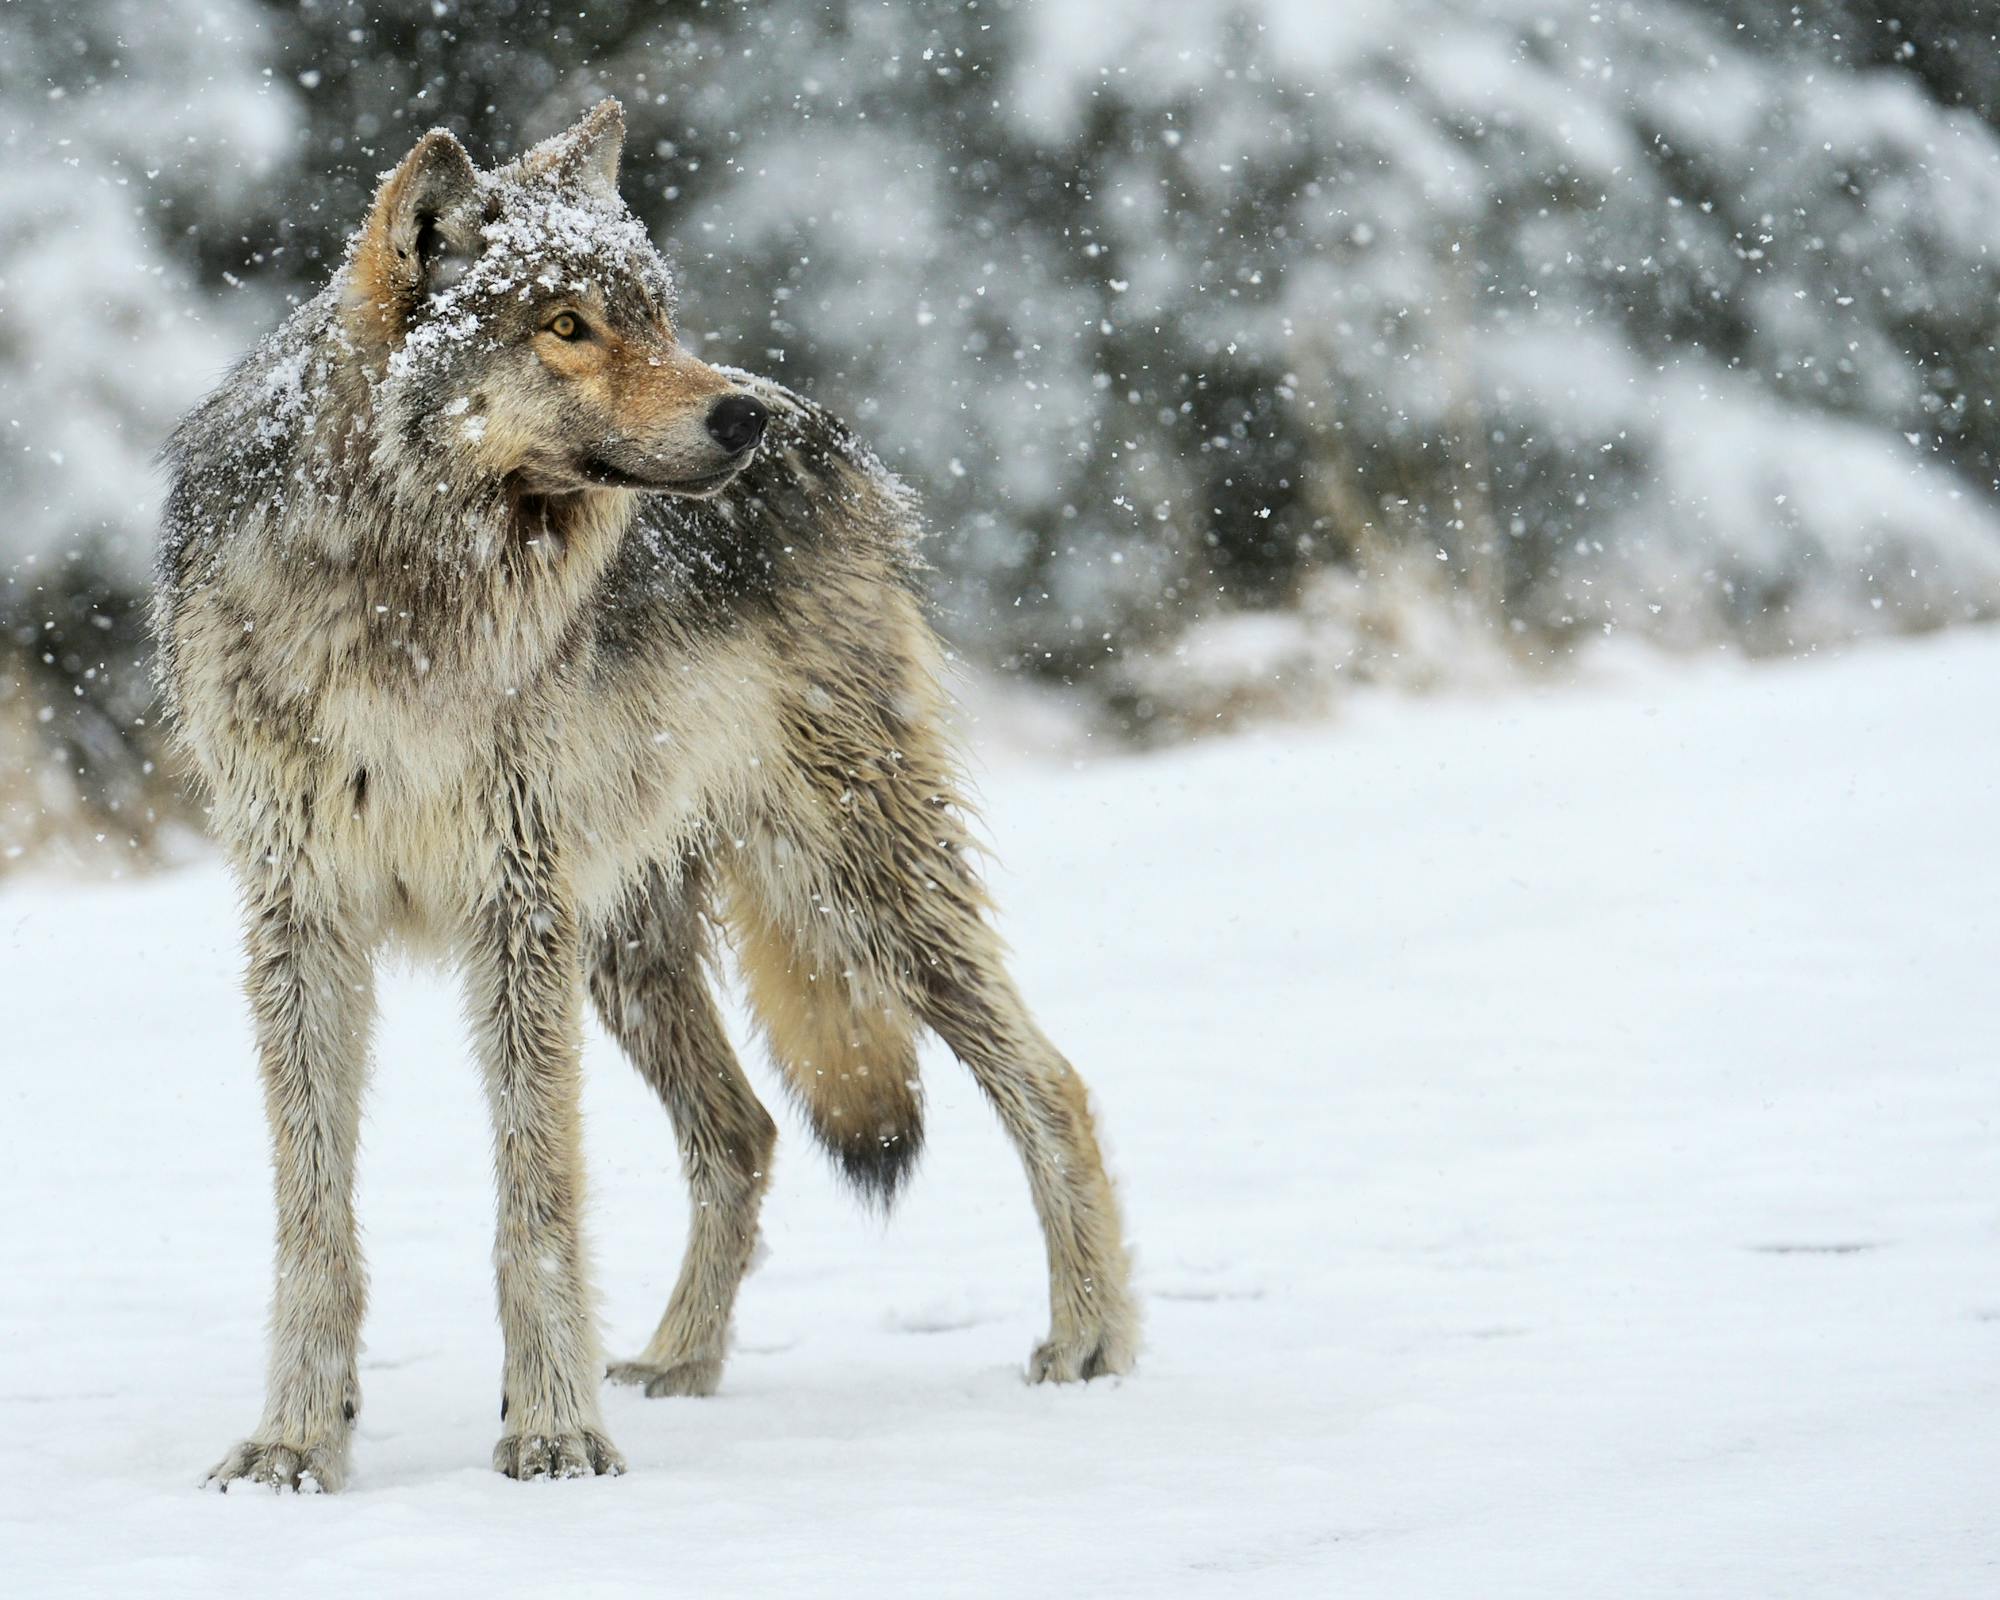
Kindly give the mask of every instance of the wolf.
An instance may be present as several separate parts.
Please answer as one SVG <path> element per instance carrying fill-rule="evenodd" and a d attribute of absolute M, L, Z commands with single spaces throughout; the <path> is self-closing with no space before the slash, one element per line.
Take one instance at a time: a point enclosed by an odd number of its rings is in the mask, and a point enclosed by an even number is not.
<path fill-rule="evenodd" d="M 521 1479 L 620 1472 L 597 1400 L 605 1376 L 662 1397 L 717 1389 L 777 1132 L 732 1052 L 710 986 L 726 938 L 781 1079 L 848 1180 L 885 1207 L 908 1177 L 923 1139 L 916 1040 L 930 1029 L 967 1065 L 1020 1151 L 1046 1243 L 1052 1323 L 1027 1367 L 1032 1381 L 1080 1381 L 1132 1368 L 1139 1332 L 1124 1235 L 1082 1080 L 1034 1022 L 1007 973 L 975 862 L 935 637 L 924 612 L 913 498 L 832 415 L 772 382 L 702 362 L 680 342 L 671 273 L 617 192 L 624 115 L 610 99 L 512 163 L 482 172 L 449 131 L 433 130 L 382 181 L 337 273 L 173 433 L 154 619 L 163 700 L 241 891 L 249 1000 L 273 1151 L 277 1231 L 264 1413 L 207 1480 L 334 1491 L 348 1474 L 365 1285 L 352 1193 L 358 1114 L 371 1048 L 373 966 L 385 946 L 426 951 L 460 972 L 491 1113 L 498 1201 L 494 1258 L 504 1350 L 497 1470 Z M 658 1329 L 632 1360 L 601 1361 L 585 1250 L 578 1108 L 584 995 L 670 1114 L 693 1204 L 686 1253 Z"/>

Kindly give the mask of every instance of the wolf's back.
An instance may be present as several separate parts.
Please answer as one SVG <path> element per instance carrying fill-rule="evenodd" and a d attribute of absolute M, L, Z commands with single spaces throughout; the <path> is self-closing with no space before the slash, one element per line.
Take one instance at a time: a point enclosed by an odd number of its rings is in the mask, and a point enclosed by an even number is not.
<path fill-rule="evenodd" d="M 916 497 L 829 410 L 773 381 L 730 369 L 722 369 L 769 408 L 770 420 L 754 458 L 724 490 L 706 500 L 653 494 L 642 499 L 608 582 L 599 639 L 615 651 L 641 647 L 660 626 L 712 625 L 749 610 L 769 611 L 790 590 L 846 573 L 891 581 L 914 593 L 924 566 L 917 550 L 921 534 Z"/>

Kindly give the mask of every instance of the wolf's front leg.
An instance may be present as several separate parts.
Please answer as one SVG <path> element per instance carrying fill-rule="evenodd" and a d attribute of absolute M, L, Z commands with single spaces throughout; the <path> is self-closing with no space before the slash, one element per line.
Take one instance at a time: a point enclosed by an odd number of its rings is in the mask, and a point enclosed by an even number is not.
<path fill-rule="evenodd" d="M 504 819 L 493 893 L 473 928 L 468 963 L 470 1002 L 494 1126 L 498 1211 L 495 1262 L 505 1356 L 501 1410 L 505 1429 L 494 1454 L 495 1468 L 516 1479 L 576 1477 L 623 1471 L 623 1460 L 604 1435 L 597 1395 L 601 1369 L 581 1225 L 583 1178 L 578 1121 L 581 973 L 576 911 L 532 799 L 510 795 L 514 813 Z"/>
<path fill-rule="evenodd" d="M 372 964 L 366 947 L 333 918 L 305 913 L 285 889 L 251 889 L 247 911 L 247 988 L 253 1011 L 274 1163 L 277 1234 L 265 1412 L 257 1430 L 214 1467 L 208 1481 L 219 1488 L 241 1479 L 280 1488 L 336 1491 L 346 1476 L 350 1433 L 359 1401 L 355 1362 L 366 1288 L 352 1204 L 354 1154 L 373 1009 Z"/>

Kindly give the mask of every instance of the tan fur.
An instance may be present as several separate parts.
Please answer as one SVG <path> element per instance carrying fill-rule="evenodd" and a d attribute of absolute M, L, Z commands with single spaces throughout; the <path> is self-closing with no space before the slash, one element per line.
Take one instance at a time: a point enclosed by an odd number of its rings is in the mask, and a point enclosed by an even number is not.
<path fill-rule="evenodd" d="M 760 1025 L 816 1130 L 855 1179 L 886 1200 L 921 1141 L 914 1031 L 932 1027 L 970 1067 L 1020 1149 L 1047 1241 L 1053 1326 L 1029 1373 L 1058 1381 L 1129 1369 L 1138 1340 L 1125 1249 L 1080 1079 L 1035 1027 L 1007 977 L 976 871 L 944 720 L 937 647 L 910 586 L 908 499 L 824 413 L 773 385 L 720 373 L 681 352 L 642 262 L 637 286 L 605 269 L 476 342 L 413 359 L 427 328 L 396 243 L 433 237 L 408 214 L 411 193 L 502 218 L 519 182 L 536 205 L 563 183 L 602 186 L 616 170 L 615 117 L 604 111 L 468 193 L 456 158 L 430 135 L 384 188 L 324 314 L 309 306 L 266 360 L 300 360 L 316 402 L 269 471 L 232 460 L 229 441 L 269 382 L 256 360 L 183 428 L 158 617 L 169 702 L 245 896 L 249 978 L 277 1170 L 278 1264 L 265 1418 L 213 1477 L 335 1488 L 346 1472 L 364 1287 L 351 1198 L 356 1120 L 368 1059 L 372 952 L 392 939 L 433 949 L 461 969 L 494 1126 L 505 1428 L 495 1465 L 519 1477 L 619 1470 L 599 1416 L 576 1102 L 583 993 L 672 1114 L 694 1203 L 685 1262 L 660 1325 L 640 1355 L 609 1370 L 655 1394 L 706 1394 L 719 1382 L 736 1290 L 751 1256 L 776 1131 L 735 1062 L 709 994 L 710 914 L 721 893 Z M 753 394 L 773 418 L 759 451 L 715 472 L 699 421 L 718 393 Z M 614 447 L 715 497 L 675 500 L 590 485 L 587 452 Z M 550 348 L 549 307 L 569 304 L 596 323 L 595 349 Z M 354 346 L 356 307 L 387 354 Z"/>
<path fill-rule="evenodd" d="M 707 402 L 734 390 L 731 382 L 714 368 L 661 341 L 630 338 L 609 329 L 596 338 L 582 343 L 569 343 L 548 332 L 537 336 L 536 351 L 541 362 L 573 382 L 593 405 L 618 418 L 634 432 L 654 432 L 678 418 L 704 408 Z M 581 297 L 593 318 L 601 321 L 606 313 L 588 297 Z"/>
<path fill-rule="evenodd" d="M 785 929 L 770 916 L 754 887 L 736 894 L 728 913 L 749 998 L 787 1083 L 830 1148 L 862 1167 L 889 1157 L 898 1173 L 915 1154 L 913 1130 L 921 1127 L 914 1024 L 893 993 L 843 965 L 837 939 L 815 937 L 811 924 Z"/>

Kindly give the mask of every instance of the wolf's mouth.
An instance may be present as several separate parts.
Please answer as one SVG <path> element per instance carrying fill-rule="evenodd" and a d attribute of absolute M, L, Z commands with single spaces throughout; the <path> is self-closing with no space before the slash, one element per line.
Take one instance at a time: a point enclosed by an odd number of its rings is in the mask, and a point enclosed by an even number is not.
<path fill-rule="evenodd" d="M 598 457 L 590 457 L 578 463 L 578 472 L 588 482 L 596 486 L 626 489 L 636 491 L 699 496 L 720 488 L 736 476 L 743 462 L 737 461 L 713 472 L 675 479 L 641 477 Z"/>

